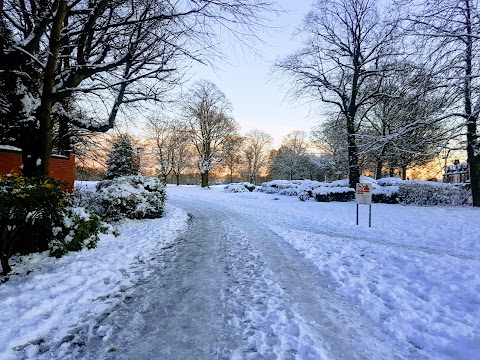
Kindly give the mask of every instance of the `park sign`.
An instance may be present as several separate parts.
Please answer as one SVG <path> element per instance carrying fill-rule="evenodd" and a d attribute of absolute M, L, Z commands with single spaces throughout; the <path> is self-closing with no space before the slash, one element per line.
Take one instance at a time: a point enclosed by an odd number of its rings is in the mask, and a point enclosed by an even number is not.
<path fill-rule="evenodd" d="M 368 183 L 357 183 L 356 186 L 355 199 L 356 197 L 356 224 L 359 225 L 359 204 L 365 205 L 369 205 L 369 227 L 371 227 L 371 216 L 372 194 L 372 184 Z"/>
<path fill-rule="evenodd" d="M 355 196 L 357 205 L 358 204 L 371 205 L 372 203 L 372 185 L 368 183 L 357 183 L 356 186 L 356 194 Z"/>

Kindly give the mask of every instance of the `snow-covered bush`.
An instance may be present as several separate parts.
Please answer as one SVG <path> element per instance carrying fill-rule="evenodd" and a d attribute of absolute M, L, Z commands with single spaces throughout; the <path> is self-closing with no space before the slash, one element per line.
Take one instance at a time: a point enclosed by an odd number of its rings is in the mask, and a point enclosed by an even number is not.
<path fill-rule="evenodd" d="M 68 205 L 68 199 L 66 195 L 60 188 L 61 183 L 56 180 L 48 178 L 28 178 L 16 175 L 7 175 L 0 178 L 0 256 L 3 270 L 5 274 L 11 270 L 8 261 L 11 255 L 18 253 L 25 254 L 47 250 L 49 242 L 52 238 L 52 227 L 60 222 L 64 206 Z"/>
<path fill-rule="evenodd" d="M 70 251 L 78 251 L 84 248 L 90 249 L 95 248 L 99 240 L 99 233 L 106 233 L 111 231 L 111 227 L 102 221 L 98 215 L 87 210 L 81 207 L 66 208 L 62 223 L 52 229 L 54 238 L 49 244 L 50 255 L 54 256 L 58 258 L 64 255 Z"/>
<path fill-rule="evenodd" d="M 137 175 L 121 177 L 113 180 L 106 180 L 98 182 L 97 187 L 97 202 L 102 212 L 101 212 L 107 219 L 115 221 L 125 218 L 137 219 L 148 218 L 157 218 L 162 216 L 164 207 L 164 203 L 166 196 L 165 186 L 159 178 L 149 177 Z"/>
<path fill-rule="evenodd" d="M 95 238 L 105 225 L 96 220 L 96 216 L 92 215 L 95 225 L 75 218 L 73 226 L 68 226 L 65 219 L 71 218 L 73 213 L 86 212 L 82 209 L 72 210 L 72 200 L 61 190 L 62 182 L 49 178 L 28 178 L 16 175 L 7 175 L 0 178 L 0 256 L 4 274 L 8 273 L 11 269 L 8 263 L 10 256 L 16 253 L 21 254 L 26 254 L 48 250 L 51 242 L 58 238 L 59 234 L 70 234 L 71 239 L 80 239 Z M 69 250 L 79 250 L 83 243 L 65 248 L 63 253 Z M 88 247 L 94 247 L 97 242 L 90 241 Z"/>
<path fill-rule="evenodd" d="M 410 182 L 405 182 L 399 185 L 398 196 L 399 202 L 403 204 L 412 204 L 422 206 L 445 205 L 467 205 L 471 199 L 469 190 L 466 185 L 449 184 L 432 182 L 412 181 Z"/>
<path fill-rule="evenodd" d="M 255 190 L 256 186 L 248 182 L 242 182 L 240 183 L 232 183 L 225 186 L 224 189 L 225 192 L 236 193 L 247 192 L 251 192 Z"/>
<path fill-rule="evenodd" d="M 278 193 L 282 190 L 295 187 L 296 186 L 293 181 L 283 180 L 273 180 L 275 181 L 266 182 L 262 183 L 261 187 L 256 191 L 263 192 L 269 194 L 274 194 Z"/>
<path fill-rule="evenodd" d="M 333 201 L 344 202 L 352 201 L 355 197 L 355 190 L 351 188 L 338 186 L 334 187 L 327 187 L 323 186 L 317 188 L 312 191 L 313 196 L 317 202 L 329 202 Z"/>
<path fill-rule="evenodd" d="M 268 194 L 272 194 L 277 193 L 280 195 L 294 196 L 298 196 L 305 200 L 312 196 L 311 191 L 316 188 L 326 184 L 321 182 L 309 180 L 294 180 L 290 181 L 286 180 L 273 180 L 275 181 L 266 182 L 261 185 L 256 191 L 263 192 Z"/>

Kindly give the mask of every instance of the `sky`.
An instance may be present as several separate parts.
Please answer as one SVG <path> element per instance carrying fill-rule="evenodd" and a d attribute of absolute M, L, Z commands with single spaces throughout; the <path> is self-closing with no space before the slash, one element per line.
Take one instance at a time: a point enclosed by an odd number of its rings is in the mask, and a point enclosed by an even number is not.
<path fill-rule="evenodd" d="M 221 50 L 225 53 L 224 61 L 215 62 L 214 68 L 201 65 L 194 65 L 191 82 L 203 79 L 213 81 L 232 103 L 233 107 L 233 116 L 240 124 L 242 134 L 254 129 L 262 130 L 273 136 L 275 148 L 279 146 L 283 137 L 293 130 L 302 130 L 307 132 L 320 121 L 320 117 L 311 110 L 309 105 L 302 105 L 302 100 L 294 101 L 287 97 L 288 84 L 272 72 L 273 63 L 279 58 L 285 57 L 299 48 L 298 39 L 296 44 L 293 35 L 312 5 L 313 0 L 299 0 L 295 1 L 279 0 L 280 6 L 287 11 L 272 19 L 271 26 L 276 28 L 270 33 L 260 37 L 264 44 L 257 44 L 255 48 L 259 54 L 254 53 L 235 44 L 224 43 Z"/>

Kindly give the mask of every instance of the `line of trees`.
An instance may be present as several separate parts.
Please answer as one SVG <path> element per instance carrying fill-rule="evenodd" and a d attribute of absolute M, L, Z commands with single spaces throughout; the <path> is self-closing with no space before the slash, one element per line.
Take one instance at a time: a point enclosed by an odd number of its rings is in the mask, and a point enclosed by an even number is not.
<path fill-rule="evenodd" d="M 473 206 L 480 206 L 480 143 L 477 125 L 480 108 L 480 93 L 478 48 L 480 43 L 480 8 L 477 0 L 449 0 L 427 1 L 413 0 L 382 2 L 371 0 L 316 0 L 298 32 L 304 36 L 302 49 L 276 62 L 275 67 L 292 84 L 291 93 L 296 97 L 301 96 L 323 105 L 328 112 L 330 120 L 316 131 L 317 141 L 325 141 L 337 159 L 346 157 L 350 186 L 354 187 L 359 180 L 362 164 L 365 159 L 376 164 L 376 174 L 380 173 L 385 164 L 402 169 L 404 175 L 408 166 L 421 165 L 436 156 L 452 142 L 464 138 L 470 169 Z M 335 151 L 340 147 L 346 151 Z"/>
<path fill-rule="evenodd" d="M 150 161 L 145 164 L 165 180 L 171 173 L 175 174 L 177 186 L 181 173 L 194 170 L 201 174 L 201 187 L 209 187 L 209 175 L 213 168 L 221 172 L 233 182 L 235 177 L 257 185 L 260 178 L 301 179 L 324 180 L 327 175 L 331 178 L 335 176 L 333 157 L 327 155 L 321 156 L 312 154 L 312 145 L 304 131 L 294 131 L 286 136 L 278 150 L 272 149 L 273 137 L 262 130 L 252 130 L 243 135 L 239 135 L 239 126 L 230 115 L 231 105 L 227 98 L 212 82 L 202 80 L 196 83 L 189 89 L 188 96 L 182 95 L 183 110 L 174 118 L 155 117 L 150 119 L 147 129 L 149 135 Z"/>

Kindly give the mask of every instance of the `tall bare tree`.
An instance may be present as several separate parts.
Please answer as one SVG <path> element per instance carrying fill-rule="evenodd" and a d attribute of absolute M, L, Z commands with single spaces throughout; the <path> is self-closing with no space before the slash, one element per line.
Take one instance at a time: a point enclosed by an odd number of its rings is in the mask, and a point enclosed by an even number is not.
<path fill-rule="evenodd" d="M 300 30 L 306 37 L 301 50 L 276 63 L 276 67 L 280 72 L 290 76 L 293 86 L 293 94 L 305 96 L 335 107 L 345 118 L 348 152 L 350 186 L 355 186 L 360 177 L 358 148 L 355 136 L 359 127 L 358 111 L 363 107 L 368 107 L 372 100 L 379 95 L 383 77 L 391 70 L 384 66 L 385 60 L 393 55 L 398 25 L 396 21 L 388 20 L 381 17 L 377 8 L 380 4 L 375 0 L 317 0 L 311 11 L 306 17 Z"/>
<path fill-rule="evenodd" d="M 53 147 L 52 138 L 55 114 L 66 115 L 55 117 L 61 122 L 97 131 L 106 131 L 112 128 L 119 112 L 126 106 L 141 101 L 161 101 L 166 91 L 178 83 L 184 64 L 193 60 L 207 62 L 214 48 L 216 30 L 225 31 L 241 40 L 243 36 L 254 38 L 256 29 L 262 26 L 262 13 L 273 8 L 269 0 L 204 0 L 200 1 L 146 0 L 1 0 L 0 5 L 0 87 L 0 103 L 2 118 L 12 122 L 8 130 L 18 127 L 9 134 L 20 134 L 25 175 L 47 175 L 50 156 Z M 84 109 L 89 103 L 91 111 L 80 116 L 70 116 L 64 107 L 66 98 L 81 102 Z"/>
<path fill-rule="evenodd" d="M 204 80 L 195 83 L 183 99 L 183 110 L 191 140 L 195 148 L 198 155 L 198 165 L 201 175 L 201 187 L 209 187 L 209 172 L 214 164 L 222 162 L 221 153 L 222 149 L 230 137 L 237 134 L 238 130 L 238 125 L 230 115 L 232 107 L 230 102 L 214 83 Z"/>
<path fill-rule="evenodd" d="M 252 130 L 245 135 L 245 145 L 243 151 L 246 162 L 249 180 L 252 184 L 257 184 L 258 176 L 261 169 L 267 165 L 270 147 L 273 140 L 272 136 L 260 130 Z"/>
<path fill-rule="evenodd" d="M 466 146 L 471 178 L 471 187 L 474 206 L 480 206 L 480 136 L 478 126 L 478 121 L 480 110 L 480 59 L 478 55 L 480 48 L 480 6 L 478 0 L 438 0 L 434 1 L 411 1 L 413 12 L 410 25 L 416 37 L 422 40 L 421 45 L 426 51 L 429 58 L 435 62 L 438 75 L 435 79 L 452 90 L 452 97 L 456 102 L 447 115 L 463 119 L 462 124 L 465 130 L 467 142 Z"/>

